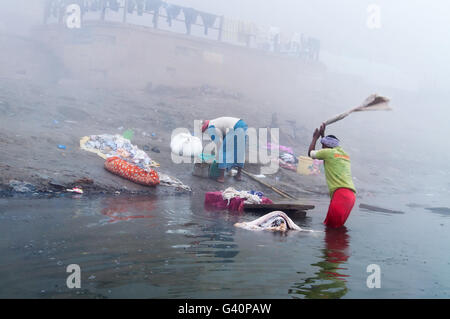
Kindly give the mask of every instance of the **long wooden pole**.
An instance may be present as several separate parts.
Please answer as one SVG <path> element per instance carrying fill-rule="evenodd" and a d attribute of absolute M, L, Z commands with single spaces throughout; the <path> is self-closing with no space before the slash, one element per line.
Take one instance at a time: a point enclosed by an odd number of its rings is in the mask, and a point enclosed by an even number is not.
<path fill-rule="evenodd" d="M 243 170 L 241 172 L 248 176 L 252 179 L 271 189 L 280 195 L 286 198 L 297 200 L 297 198 L 293 197 L 293 196 L 286 193 L 285 192 L 278 189 L 273 186 L 266 183 L 257 178 L 252 174 Z"/>

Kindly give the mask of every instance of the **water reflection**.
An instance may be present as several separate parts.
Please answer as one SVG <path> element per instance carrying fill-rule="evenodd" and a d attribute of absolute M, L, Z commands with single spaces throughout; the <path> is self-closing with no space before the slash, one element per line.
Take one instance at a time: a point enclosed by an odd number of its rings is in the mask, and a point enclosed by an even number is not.
<path fill-rule="evenodd" d="M 300 283 L 295 283 L 290 290 L 287 292 L 295 297 L 295 295 L 301 295 L 309 299 L 340 298 L 346 295 L 348 291 L 345 278 L 349 276 L 342 273 L 346 268 L 341 267 L 341 264 L 345 264 L 349 258 L 349 254 L 348 250 L 350 237 L 347 232 L 346 226 L 336 229 L 331 229 L 327 228 L 324 240 L 325 242 L 325 247 L 322 251 L 322 260 L 310 266 L 319 267 L 319 271 L 315 273 L 315 276 L 307 279 Z"/>
<path fill-rule="evenodd" d="M 103 201 L 103 203 L 105 206 L 101 211 L 102 214 L 108 216 L 110 219 L 106 222 L 113 223 L 120 221 L 127 221 L 131 219 L 153 218 L 154 217 L 151 213 L 155 208 L 155 199 L 151 199 L 145 198 L 146 199 L 138 198 L 131 200 L 128 198 L 109 198 Z"/>

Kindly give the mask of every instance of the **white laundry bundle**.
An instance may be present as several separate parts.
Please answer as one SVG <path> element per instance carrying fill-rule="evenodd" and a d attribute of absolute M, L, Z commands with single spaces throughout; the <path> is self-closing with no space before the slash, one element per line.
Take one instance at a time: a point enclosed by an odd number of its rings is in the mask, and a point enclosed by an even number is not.
<path fill-rule="evenodd" d="M 229 187 L 222 192 L 222 197 L 225 201 L 226 199 L 229 205 L 231 199 L 237 197 L 247 199 L 243 202 L 246 204 L 261 204 L 262 200 L 258 195 L 252 194 L 246 191 L 238 191 L 232 187 Z"/>
<path fill-rule="evenodd" d="M 180 133 L 171 137 L 171 145 L 170 143 L 172 153 L 176 155 L 183 156 L 198 156 L 202 153 L 203 149 L 201 140 L 199 138 L 188 133 Z"/>

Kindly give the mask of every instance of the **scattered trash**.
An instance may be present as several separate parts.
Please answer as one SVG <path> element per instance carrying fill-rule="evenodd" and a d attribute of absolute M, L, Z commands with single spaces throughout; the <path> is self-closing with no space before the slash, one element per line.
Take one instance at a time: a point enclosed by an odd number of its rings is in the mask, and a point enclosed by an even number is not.
<path fill-rule="evenodd" d="M 117 129 L 120 131 L 124 129 L 124 127 L 123 127 L 122 126 Z"/>
<path fill-rule="evenodd" d="M 190 192 L 192 191 L 190 187 L 184 184 L 179 180 L 176 178 L 175 178 L 163 173 L 159 173 L 160 182 L 160 186 L 161 185 L 172 187 Z"/>
<path fill-rule="evenodd" d="M 154 147 L 150 150 L 157 153 L 161 153 L 160 152 L 159 148 L 155 146 L 156 147 Z"/>
<path fill-rule="evenodd" d="M 57 120 L 53 120 L 53 124 L 57 125 L 58 123 L 59 125 L 59 121 Z"/>
<path fill-rule="evenodd" d="M 143 146 L 143 150 L 146 151 L 150 151 L 150 147 L 148 145 L 144 145 L 146 146 Z"/>
<path fill-rule="evenodd" d="M 130 129 L 126 130 L 123 134 L 123 137 L 126 139 L 131 141 L 133 139 L 134 135 L 134 131 Z"/>
<path fill-rule="evenodd" d="M 9 183 L 9 185 L 12 189 L 12 190 L 16 192 L 25 193 L 34 192 L 36 189 L 36 187 L 32 184 L 28 182 L 24 182 L 15 180 L 11 180 Z"/>
<path fill-rule="evenodd" d="M 60 149 L 66 150 L 66 146 L 64 145 L 58 145 L 56 146 Z"/>
<path fill-rule="evenodd" d="M 156 136 L 156 133 L 151 133 L 151 136 L 154 137 Z"/>
<path fill-rule="evenodd" d="M 83 194 L 83 190 L 82 189 L 78 187 L 75 187 L 71 189 L 66 189 L 66 191 L 75 193 L 79 194 Z"/>

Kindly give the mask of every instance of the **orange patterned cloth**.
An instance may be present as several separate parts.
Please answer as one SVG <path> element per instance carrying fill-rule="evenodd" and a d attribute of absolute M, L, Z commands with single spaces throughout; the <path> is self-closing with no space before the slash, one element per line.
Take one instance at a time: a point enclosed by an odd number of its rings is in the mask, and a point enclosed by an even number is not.
<path fill-rule="evenodd" d="M 133 182 L 144 185 L 151 186 L 156 185 L 160 183 L 159 177 L 157 172 L 153 170 L 147 171 L 136 166 L 123 160 L 118 157 L 114 156 L 107 159 L 104 164 L 105 168 L 112 173 L 120 176 Z"/>

